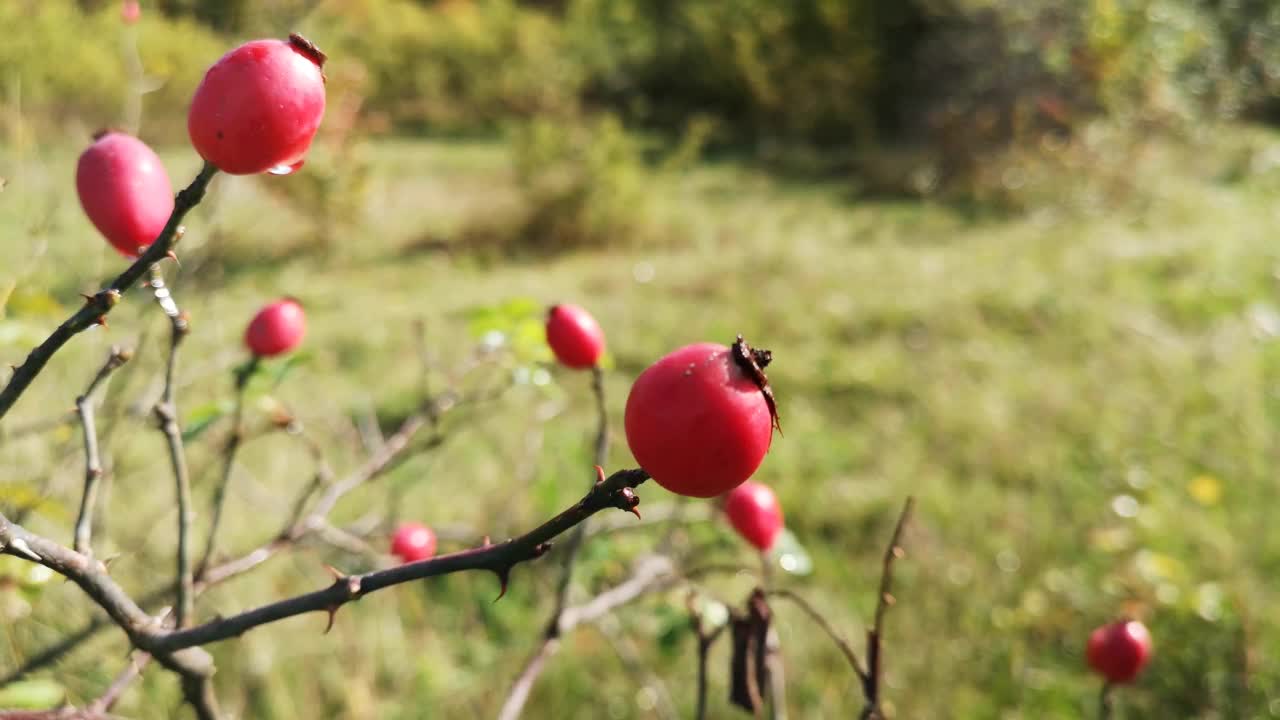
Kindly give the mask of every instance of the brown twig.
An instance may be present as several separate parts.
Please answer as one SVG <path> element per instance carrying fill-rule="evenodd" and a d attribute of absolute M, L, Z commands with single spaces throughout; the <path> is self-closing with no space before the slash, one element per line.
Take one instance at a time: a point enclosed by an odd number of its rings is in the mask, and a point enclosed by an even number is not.
<path fill-rule="evenodd" d="M 882 644 L 884 633 L 884 620 L 889 608 L 896 602 L 892 593 L 893 563 L 905 554 L 901 544 L 903 533 L 914 508 L 914 497 L 908 497 L 900 514 L 892 536 L 883 558 L 881 578 L 873 627 L 867 634 L 867 672 L 863 680 L 864 697 L 866 703 L 861 715 L 862 720 L 880 720 L 883 716 L 880 706 L 880 690 L 883 671 Z"/>
<path fill-rule="evenodd" d="M 522 536 L 496 545 L 489 545 L 360 575 L 338 577 L 328 588 L 273 603 L 230 617 L 217 619 L 196 627 L 147 637 L 144 649 L 162 652 L 172 652 L 237 636 L 258 626 L 305 613 L 321 611 L 332 614 L 343 605 L 373 592 L 406 582 L 467 570 L 488 570 L 498 576 L 504 592 L 509 573 L 514 566 L 543 555 L 549 548 L 549 541 L 603 509 L 616 508 L 633 511 L 639 499 L 632 490 L 649 477 L 642 469 L 618 471 L 594 487 L 578 502 L 555 517 Z"/>
<path fill-rule="evenodd" d="M 696 703 L 695 720 L 705 720 L 707 708 L 708 672 L 708 663 L 710 651 L 714 643 L 728 626 L 728 623 L 722 623 L 709 632 L 707 631 L 702 614 L 695 606 L 692 592 L 687 601 L 691 618 L 691 624 L 698 643 L 698 667 L 696 691 Z"/>
<path fill-rule="evenodd" d="M 548 659 L 558 648 L 560 634 L 565 631 L 563 617 L 571 588 L 574 568 L 587 528 L 587 523 L 582 523 L 573 530 L 566 542 L 561 573 L 557 584 L 553 610 L 543 632 L 539 647 L 532 655 L 510 690 L 499 716 L 500 720 L 514 720 L 519 717 L 533 685 L 541 673 Z M 597 429 L 594 446 L 596 467 L 601 468 L 607 463 L 608 445 L 608 420 L 603 373 L 599 365 L 591 367 L 592 387 L 597 409 Z"/>
<path fill-rule="evenodd" d="M 112 372 L 131 359 L 132 351 L 113 346 L 105 363 L 98 371 L 86 390 L 76 399 L 76 408 L 82 424 L 86 460 L 85 465 L 85 485 L 81 503 L 74 529 L 74 549 L 84 554 L 91 554 L 92 517 L 95 509 L 98 487 L 104 472 L 100 455 L 93 403 L 93 394 Z"/>
<path fill-rule="evenodd" d="M 828 636 L 839 648 L 861 682 L 865 685 L 869 676 L 851 645 L 833 628 L 823 615 L 801 596 L 790 590 L 784 589 L 767 590 L 767 596 L 786 599 L 804 611 Z"/>
<path fill-rule="evenodd" d="M 94 325 L 105 323 L 106 317 L 118 303 L 122 295 L 138 283 L 151 266 L 168 256 L 178 234 L 178 229 L 185 215 L 203 199 L 208 185 L 218 170 L 207 161 L 191 184 L 177 194 L 174 209 L 164 228 L 157 238 L 137 260 L 111 282 L 107 288 L 87 298 L 85 304 L 69 317 L 29 354 L 25 361 L 17 368 L 0 394 L 0 418 L 4 417 L 56 352 L 74 336 Z"/>

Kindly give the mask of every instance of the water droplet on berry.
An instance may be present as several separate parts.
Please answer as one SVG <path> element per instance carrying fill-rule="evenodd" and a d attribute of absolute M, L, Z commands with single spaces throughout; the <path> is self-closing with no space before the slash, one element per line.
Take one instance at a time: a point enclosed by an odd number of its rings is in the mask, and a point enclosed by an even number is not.
<path fill-rule="evenodd" d="M 274 166 L 267 171 L 269 174 L 281 176 L 289 175 L 296 171 L 304 164 L 305 160 L 299 160 L 291 164 L 282 164 Z"/>

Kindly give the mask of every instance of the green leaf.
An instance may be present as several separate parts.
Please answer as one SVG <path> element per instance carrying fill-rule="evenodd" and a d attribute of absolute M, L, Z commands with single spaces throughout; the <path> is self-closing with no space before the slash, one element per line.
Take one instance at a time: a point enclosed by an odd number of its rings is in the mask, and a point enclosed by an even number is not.
<path fill-rule="evenodd" d="M 183 442 L 189 442 L 200 436 L 210 427 L 224 416 L 232 412 L 234 406 L 232 400 L 224 399 L 202 405 L 190 411 L 183 425 Z"/>
<path fill-rule="evenodd" d="M 9 684 L 0 690 L 0 707 L 9 708 L 35 710 L 54 708 L 62 704 L 65 697 L 65 689 L 58 683 L 49 679 L 33 679 Z"/>

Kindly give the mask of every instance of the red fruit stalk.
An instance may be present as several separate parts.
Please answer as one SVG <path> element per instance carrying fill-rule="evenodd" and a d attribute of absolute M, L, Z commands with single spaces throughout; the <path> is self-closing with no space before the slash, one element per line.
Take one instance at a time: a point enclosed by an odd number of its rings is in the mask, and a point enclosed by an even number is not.
<path fill-rule="evenodd" d="M 313 44 L 298 35 L 292 35 L 289 40 L 258 40 L 247 43 L 229 52 L 211 66 L 196 91 L 189 111 L 188 128 L 193 145 L 202 157 L 223 171 L 232 174 L 253 174 L 265 172 L 288 174 L 301 165 L 323 117 L 325 106 L 325 81 L 322 69 L 325 57 Z"/>
<path fill-rule="evenodd" d="M 406 563 L 429 559 L 435 555 L 437 540 L 433 530 L 419 523 L 407 522 L 398 526 L 392 538 L 391 547 L 391 552 Z"/>
<path fill-rule="evenodd" d="M 107 132 L 95 137 L 95 141 L 79 158 L 76 175 L 76 186 L 83 209 L 91 221 L 114 248 L 127 257 L 137 257 L 160 235 L 174 208 L 174 193 L 168 176 L 159 158 L 145 143 L 127 134 L 116 132 Z"/>
<path fill-rule="evenodd" d="M 568 367 L 577 369 L 590 368 L 597 364 L 605 348 L 605 340 L 603 331 L 592 315 L 584 309 L 575 305 L 561 304 L 550 307 L 546 322 L 546 338 L 549 345 L 559 362 Z"/>
<path fill-rule="evenodd" d="M 284 298 L 263 307 L 254 317 L 246 328 L 244 341 L 249 350 L 257 357 L 269 357 L 289 352 L 298 346 L 304 337 L 306 324 L 304 310 L 298 301 L 292 298 Z"/>
<path fill-rule="evenodd" d="M 733 348 L 711 343 L 691 344 L 667 355 L 642 372 L 631 389 L 625 409 L 625 432 L 633 456 L 658 484 L 677 494 L 695 497 L 715 497 L 745 482 L 759 466 L 770 446 L 774 419 L 772 396 L 760 367 L 745 367 L 740 358 L 744 352 L 748 358 L 767 357 L 767 351 L 753 351 L 740 338 Z"/>
<path fill-rule="evenodd" d="M 1135 679 L 1151 658 L 1152 646 L 1151 637 L 1146 627 L 1138 621 L 1119 621 L 1095 629 L 1089 637 L 1085 656 L 1090 666 L 1110 683 L 1128 683 Z"/>
<path fill-rule="evenodd" d="M 766 552 L 772 548 L 784 525 L 782 509 L 774 491 L 766 485 L 748 480 L 732 490 L 725 496 L 724 509 L 730 523 L 741 536 L 760 551 Z"/>

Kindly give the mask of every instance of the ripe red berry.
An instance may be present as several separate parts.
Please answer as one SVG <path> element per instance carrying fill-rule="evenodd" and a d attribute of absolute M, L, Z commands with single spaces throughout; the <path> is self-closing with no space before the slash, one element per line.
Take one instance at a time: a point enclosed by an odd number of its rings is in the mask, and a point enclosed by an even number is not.
<path fill-rule="evenodd" d="M 291 351 L 300 343 L 305 333 L 305 316 L 302 306 L 294 298 L 285 298 L 262 307 L 246 328 L 245 337 L 245 344 L 254 355 L 261 357 L 273 356 Z"/>
<path fill-rule="evenodd" d="M 783 516 L 782 509 L 773 490 L 764 484 L 748 481 L 735 488 L 725 496 L 724 509 L 731 524 L 743 538 L 761 551 L 767 551 L 772 547 L 783 527 Z"/>
<path fill-rule="evenodd" d="M 232 174 L 254 174 L 268 171 L 286 175 L 301 165 L 322 119 L 325 107 L 325 84 L 322 67 L 326 56 L 300 36 L 294 35 L 288 40 L 258 40 L 247 43 L 229 52 L 211 66 L 196 91 L 189 111 L 188 128 L 192 143 L 201 156 L 224 172 Z"/>
<path fill-rule="evenodd" d="M 108 132 L 98 136 L 79 158 L 76 175 L 76 185 L 81 204 L 92 223 L 118 251 L 128 257 L 135 257 L 154 241 L 164 228 L 174 207 L 174 197 L 169 178 L 159 158 L 145 143 L 129 135 L 117 132 Z"/>
<path fill-rule="evenodd" d="M 123 23 L 131 25 L 137 23 L 140 18 L 141 10 L 138 0 L 124 0 L 121 9 L 121 16 Z"/>
<path fill-rule="evenodd" d="M 770 447 L 773 415 L 769 404 L 757 382 L 733 359 L 730 348 L 712 342 L 685 346 L 658 360 L 638 377 L 630 391 L 625 410 L 625 432 L 633 456 L 658 484 L 675 493 L 695 497 L 713 497 L 724 493 L 748 479 L 756 470 Z"/>
<path fill-rule="evenodd" d="M 1152 643 L 1148 630 L 1142 623 L 1135 621 L 1119 621 L 1094 629 L 1088 640 L 1086 656 L 1091 667 L 1111 683 L 1128 683 L 1136 677 L 1150 659 Z"/>
<path fill-rule="evenodd" d="M 391 552 L 406 563 L 428 559 L 434 556 L 437 542 L 435 534 L 430 528 L 418 523 L 407 522 L 398 526 L 392 537 Z"/>
<path fill-rule="evenodd" d="M 588 368 L 596 365 L 606 346 L 603 331 L 592 315 L 584 309 L 575 305 L 561 304 L 550 307 L 546 322 L 546 335 L 548 344 L 560 362 L 569 368 Z"/>

